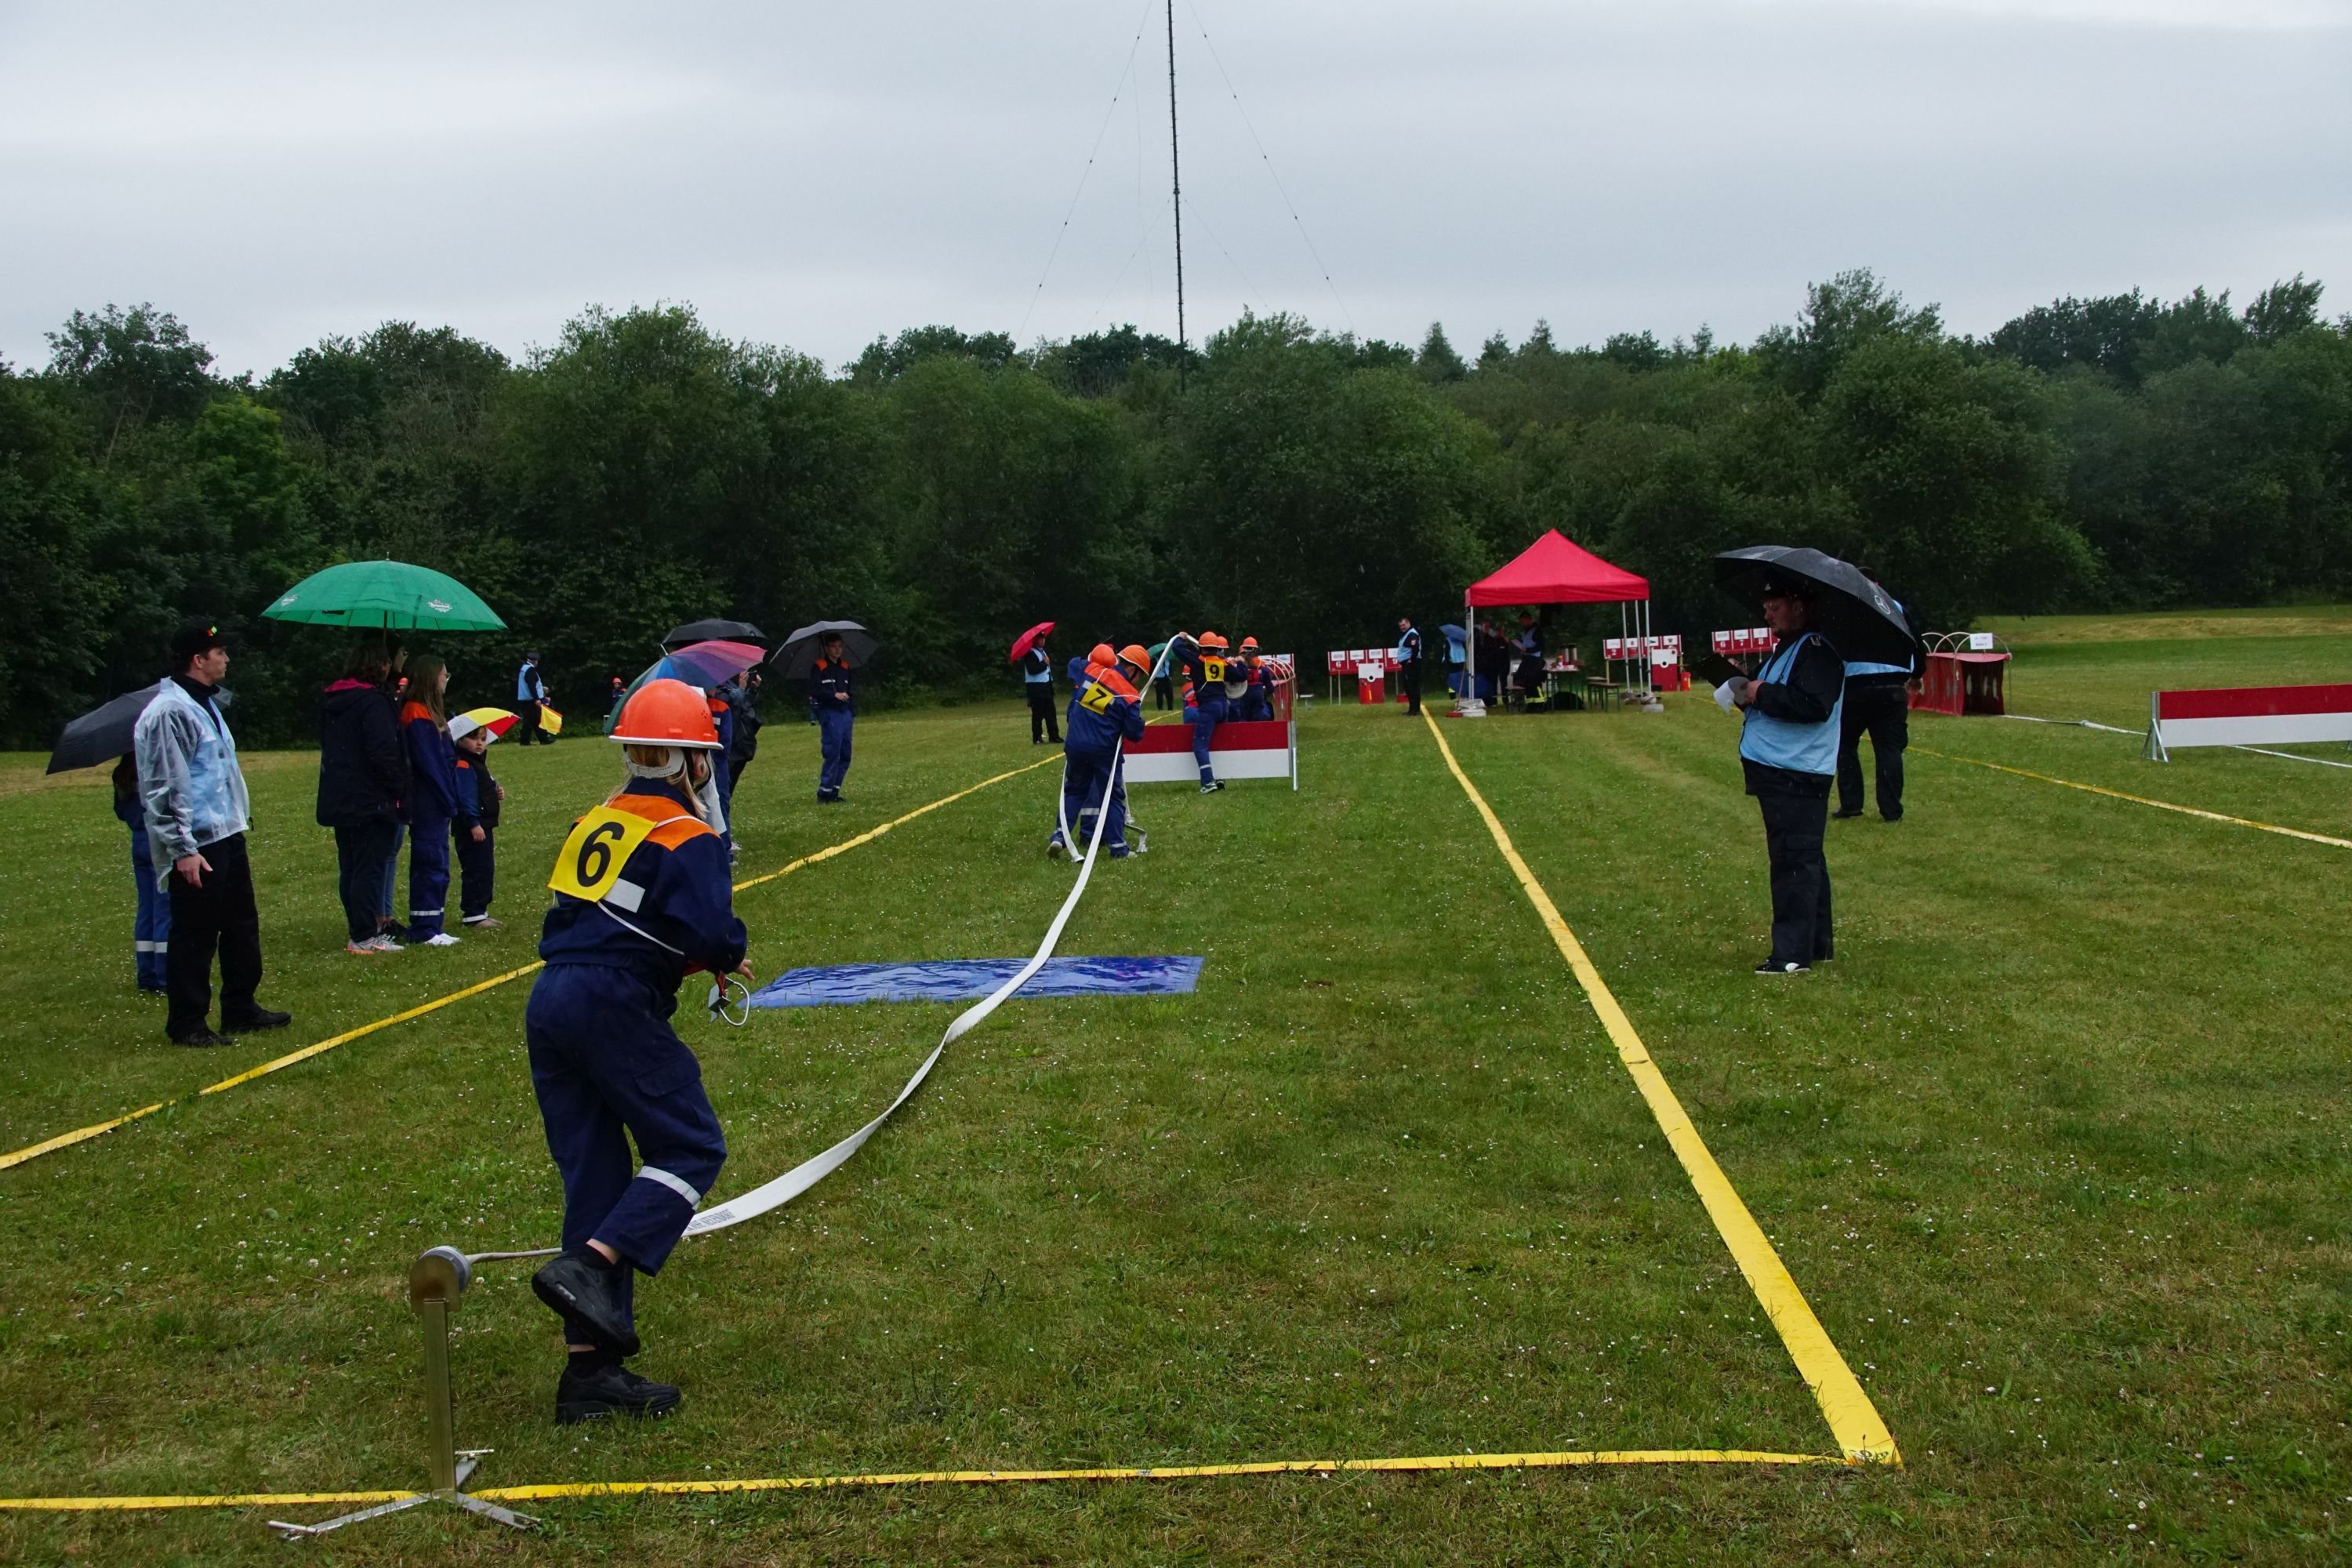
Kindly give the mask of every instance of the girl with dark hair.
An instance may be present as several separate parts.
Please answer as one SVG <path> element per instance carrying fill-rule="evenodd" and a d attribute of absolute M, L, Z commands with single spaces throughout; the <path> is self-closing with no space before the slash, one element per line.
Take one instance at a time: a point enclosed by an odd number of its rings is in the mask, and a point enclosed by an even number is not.
<path fill-rule="evenodd" d="M 426 654 L 411 659 L 407 667 L 407 699 L 399 714 L 409 764 L 410 901 L 407 941 L 434 948 L 456 945 L 459 939 L 444 930 L 453 822 L 458 810 L 454 747 L 446 732 L 445 697 L 449 673 L 439 657 Z"/>

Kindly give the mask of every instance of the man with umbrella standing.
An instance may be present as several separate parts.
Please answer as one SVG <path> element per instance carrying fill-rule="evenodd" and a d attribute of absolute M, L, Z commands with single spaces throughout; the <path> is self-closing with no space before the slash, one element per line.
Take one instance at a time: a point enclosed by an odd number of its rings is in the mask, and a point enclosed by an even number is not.
<path fill-rule="evenodd" d="M 175 1045 L 211 1047 L 233 1043 L 233 1033 L 285 1026 L 291 1015 L 261 1007 L 255 997 L 263 973 L 257 911 L 246 844 L 249 804 L 233 739 L 215 695 L 230 659 L 217 626 L 196 621 L 182 626 L 170 644 L 174 668 L 141 715 L 134 732 L 134 756 L 152 861 L 165 867 L 173 924 L 166 956 L 167 1036 Z M 215 952 L 220 958 L 222 1033 L 208 1027 Z"/>
<path fill-rule="evenodd" d="M 1808 626 L 1814 585 L 1798 575 L 1767 577 L 1762 589 L 1763 616 L 1777 638 L 1776 649 L 1754 679 L 1731 681 L 1733 700 L 1744 712 L 1740 747 L 1747 793 L 1758 799 L 1765 828 L 1773 910 L 1770 953 L 1754 971 L 1759 977 L 1806 973 L 1813 963 L 1833 958 L 1831 886 L 1823 851 L 1830 787 L 1836 765 L 1845 662 L 1826 638 Z"/>

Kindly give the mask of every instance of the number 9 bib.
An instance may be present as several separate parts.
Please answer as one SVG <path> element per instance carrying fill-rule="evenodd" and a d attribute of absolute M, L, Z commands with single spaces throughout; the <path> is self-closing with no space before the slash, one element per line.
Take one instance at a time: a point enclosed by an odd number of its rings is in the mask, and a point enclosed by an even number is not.
<path fill-rule="evenodd" d="M 580 818 L 561 850 L 548 886 L 555 891 L 593 902 L 601 902 L 612 890 L 631 855 L 661 824 L 636 814 L 602 805 Z"/>
<path fill-rule="evenodd" d="M 1203 673 L 1208 682 L 1214 684 L 1224 680 L 1227 661 L 1221 658 L 1205 656 L 1202 660 Z"/>

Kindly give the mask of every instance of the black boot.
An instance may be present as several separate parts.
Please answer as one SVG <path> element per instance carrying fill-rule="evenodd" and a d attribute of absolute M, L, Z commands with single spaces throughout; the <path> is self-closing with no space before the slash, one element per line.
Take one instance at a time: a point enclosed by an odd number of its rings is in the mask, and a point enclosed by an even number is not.
<path fill-rule="evenodd" d="M 624 1357 L 636 1353 L 641 1344 L 633 1324 L 626 1264 L 609 1264 L 595 1251 L 584 1247 L 566 1252 L 538 1270 L 530 1279 L 535 1295 L 551 1310 L 583 1330 L 599 1347 Z"/>
<path fill-rule="evenodd" d="M 262 1008 L 257 1005 L 248 1012 L 231 1017 L 224 1014 L 223 1032 L 242 1033 L 278 1028 L 289 1026 L 292 1020 L 290 1013 Z"/>
<path fill-rule="evenodd" d="M 682 1399 L 677 1386 L 654 1383 L 628 1370 L 614 1358 L 574 1355 L 560 1378 L 556 1396 L 556 1422 L 562 1426 L 621 1415 L 639 1418 L 660 1417 L 677 1407 Z"/>

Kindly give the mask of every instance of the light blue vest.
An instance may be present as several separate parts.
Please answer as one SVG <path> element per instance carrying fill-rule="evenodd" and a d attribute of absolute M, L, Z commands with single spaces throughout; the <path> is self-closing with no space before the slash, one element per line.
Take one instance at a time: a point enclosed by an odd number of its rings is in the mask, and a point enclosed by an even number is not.
<path fill-rule="evenodd" d="M 1740 743 L 1742 758 L 1800 773 L 1834 774 L 1841 731 L 1843 688 L 1826 721 L 1811 725 L 1770 717 L 1753 706 L 1747 708 Z M 1819 636 L 1809 632 L 1780 648 L 1765 665 L 1756 678 L 1759 683 L 1786 684 L 1801 648 Z"/>

